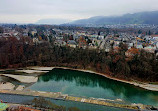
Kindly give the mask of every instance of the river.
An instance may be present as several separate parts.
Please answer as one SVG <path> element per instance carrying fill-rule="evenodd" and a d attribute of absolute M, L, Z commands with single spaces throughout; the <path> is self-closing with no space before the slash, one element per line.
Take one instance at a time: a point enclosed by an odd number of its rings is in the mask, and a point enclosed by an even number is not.
<path fill-rule="evenodd" d="M 102 98 L 107 99 L 113 100 L 120 99 L 124 101 L 122 102 L 128 104 L 133 103 L 141 103 L 147 105 L 152 105 L 158 107 L 158 92 L 150 91 L 125 83 L 124 83 L 109 79 L 99 75 L 86 72 L 77 71 L 65 69 L 60 69 L 56 68 L 51 71 L 39 77 L 38 82 L 32 85 L 29 89 L 41 91 L 56 92 L 60 92 L 64 94 L 68 94 L 73 96 L 86 97 Z"/>

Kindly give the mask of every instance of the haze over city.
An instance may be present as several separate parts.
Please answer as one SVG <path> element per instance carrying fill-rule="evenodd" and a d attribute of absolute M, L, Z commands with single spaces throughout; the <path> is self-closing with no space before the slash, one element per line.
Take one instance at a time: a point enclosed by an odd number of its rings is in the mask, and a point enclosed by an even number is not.
<path fill-rule="evenodd" d="M 157 3 L 158 5 L 158 0 L 1 0 L 0 3 L 0 23 L 34 23 L 41 19 L 51 19 L 49 18 L 58 19 L 62 19 L 75 20 L 92 17 L 95 16 L 110 16 L 123 15 L 123 14 L 140 12 L 149 11 L 154 11 L 158 10 Z"/>

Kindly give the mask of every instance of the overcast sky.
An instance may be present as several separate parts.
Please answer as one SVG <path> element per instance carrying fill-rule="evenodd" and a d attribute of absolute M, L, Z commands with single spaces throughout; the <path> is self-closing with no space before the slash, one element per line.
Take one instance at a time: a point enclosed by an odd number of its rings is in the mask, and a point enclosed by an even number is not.
<path fill-rule="evenodd" d="M 120 15 L 128 13 L 132 13 L 146 11 L 153 11 L 158 10 L 158 0 L 0 0 L 0 22 L 7 23 L 33 23 L 39 20 L 39 19 L 54 18 L 60 18 L 73 20 L 91 17 L 94 16 L 99 16 Z"/>

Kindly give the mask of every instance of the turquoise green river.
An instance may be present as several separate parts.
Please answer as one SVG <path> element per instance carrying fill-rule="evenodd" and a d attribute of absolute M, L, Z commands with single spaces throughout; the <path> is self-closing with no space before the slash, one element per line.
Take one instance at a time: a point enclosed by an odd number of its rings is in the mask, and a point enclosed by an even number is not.
<path fill-rule="evenodd" d="M 65 69 L 59 69 L 57 68 L 39 77 L 38 82 L 34 84 L 30 87 L 29 88 L 33 90 L 43 91 L 52 92 L 60 92 L 63 94 L 68 94 L 72 96 L 84 97 L 88 97 L 101 98 L 114 100 L 119 99 L 123 100 L 125 104 L 136 103 L 140 103 L 148 105 L 152 105 L 158 107 L 158 92 L 150 91 L 144 89 L 128 84 L 109 79 L 99 75 L 85 72 L 71 70 Z"/>

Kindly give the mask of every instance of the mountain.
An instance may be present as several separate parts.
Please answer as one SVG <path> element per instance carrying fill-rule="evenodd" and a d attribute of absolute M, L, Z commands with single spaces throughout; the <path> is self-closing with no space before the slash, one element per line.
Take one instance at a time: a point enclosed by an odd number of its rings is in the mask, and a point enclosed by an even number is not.
<path fill-rule="evenodd" d="M 99 16 L 93 17 L 86 19 L 77 20 L 70 23 L 68 24 L 73 25 L 105 25 L 109 24 L 107 25 L 114 24 L 149 24 L 154 25 L 152 24 L 158 25 L 158 11 L 153 11 L 151 12 L 142 12 L 131 14 L 127 14 L 120 16 Z"/>
<path fill-rule="evenodd" d="M 36 24 L 47 24 L 54 25 L 58 25 L 66 23 L 71 22 L 71 20 L 63 19 L 42 19 L 38 21 L 37 20 Z"/>

